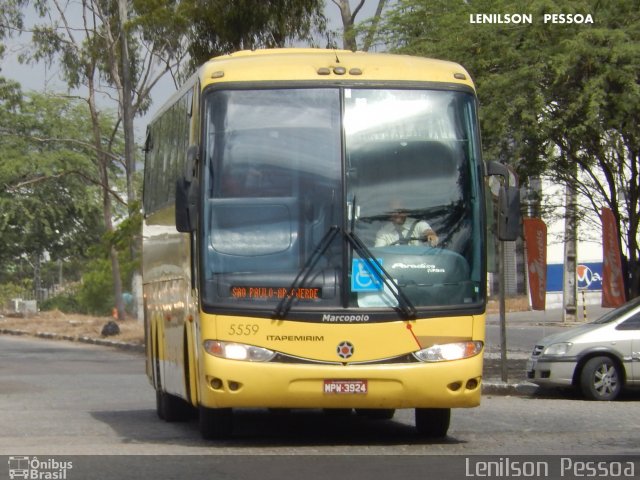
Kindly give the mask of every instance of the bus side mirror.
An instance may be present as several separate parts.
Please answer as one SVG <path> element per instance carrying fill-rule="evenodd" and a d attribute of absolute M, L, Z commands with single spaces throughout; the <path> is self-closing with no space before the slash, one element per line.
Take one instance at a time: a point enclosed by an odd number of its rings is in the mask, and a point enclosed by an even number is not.
<path fill-rule="evenodd" d="M 504 241 L 515 241 L 519 237 L 520 231 L 520 191 L 518 187 L 501 187 L 498 202 L 498 210 L 497 229 L 498 239 Z"/>
<path fill-rule="evenodd" d="M 198 145 L 191 145 L 187 152 L 187 160 L 185 166 L 184 176 L 180 178 L 176 181 L 175 199 L 175 223 L 177 231 L 184 233 L 193 232 L 197 224 L 198 188 L 198 184 L 196 172 L 197 165 Z"/>
<path fill-rule="evenodd" d="M 511 173 L 507 166 L 496 162 L 487 162 L 487 174 L 503 176 L 504 181 L 500 187 L 498 195 L 498 204 L 497 235 L 499 240 L 506 241 L 514 241 L 519 237 L 520 231 L 520 193 L 515 175 Z M 510 176 L 512 180 L 513 185 L 510 185 Z"/>

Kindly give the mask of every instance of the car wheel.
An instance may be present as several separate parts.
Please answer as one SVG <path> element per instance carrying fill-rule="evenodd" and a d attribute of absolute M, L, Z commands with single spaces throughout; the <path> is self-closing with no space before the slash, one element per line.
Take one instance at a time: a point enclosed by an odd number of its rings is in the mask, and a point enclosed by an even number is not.
<path fill-rule="evenodd" d="M 614 400 L 620 392 L 622 387 L 622 381 L 621 374 L 617 365 L 611 358 L 602 356 L 593 358 L 586 362 L 581 372 L 580 379 L 580 387 L 585 397 L 592 400 Z"/>
<path fill-rule="evenodd" d="M 415 408 L 415 426 L 421 436 L 428 438 L 436 439 L 446 437 L 450 423 L 451 408 Z"/>

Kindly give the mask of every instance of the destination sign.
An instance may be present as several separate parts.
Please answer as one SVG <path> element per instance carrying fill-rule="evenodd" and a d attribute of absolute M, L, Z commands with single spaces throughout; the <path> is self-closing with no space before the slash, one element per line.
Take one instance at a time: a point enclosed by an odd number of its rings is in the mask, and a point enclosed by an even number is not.
<path fill-rule="evenodd" d="M 317 300 L 321 298 L 322 288 L 295 288 L 291 289 L 287 287 L 272 287 L 250 286 L 231 286 L 230 291 L 231 297 L 237 299 L 268 300 L 279 300 L 288 297 L 293 297 L 297 299 L 306 301 Z"/>

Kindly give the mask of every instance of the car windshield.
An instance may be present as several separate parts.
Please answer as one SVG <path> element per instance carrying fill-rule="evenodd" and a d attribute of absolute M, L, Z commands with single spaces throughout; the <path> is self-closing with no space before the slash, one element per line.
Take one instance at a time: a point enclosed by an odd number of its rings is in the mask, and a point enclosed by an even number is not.
<path fill-rule="evenodd" d="M 636 308 L 640 307 L 640 296 L 630 301 L 615 309 L 608 312 L 601 317 L 589 323 L 594 324 L 604 324 L 612 322 L 618 320 L 625 315 Z"/>
<path fill-rule="evenodd" d="M 291 88 L 262 90 L 212 90 L 205 96 L 205 141 L 203 187 L 203 232 L 201 254 L 204 305 L 261 310 L 266 315 L 284 316 L 291 310 L 304 311 L 334 309 L 399 311 L 411 317 L 416 309 L 482 304 L 482 239 L 479 146 L 475 122 L 475 99 L 472 94 L 452 91 L 325 88 Z"/>

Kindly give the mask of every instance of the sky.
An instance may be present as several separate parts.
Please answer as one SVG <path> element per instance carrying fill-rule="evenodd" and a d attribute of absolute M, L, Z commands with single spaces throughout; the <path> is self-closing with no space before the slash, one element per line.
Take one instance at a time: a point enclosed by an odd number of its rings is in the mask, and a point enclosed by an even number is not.
<path fill-rule="evenodd" d="M 35 65 L 29 65 L 21 64 L 17 59 L 26 49 L 31 36 L 23 35 L 19 37 L 9 38 L 4 40 L 7 50 L 2 61 L 0 76 L 19 82 L 24 92 L 34 91 L 39 92 L 67 92 L 67 87 L 61 76 L 60 68 L 56 65 L 47 65 L 43 62 Z M 152 106 L 145 116 L 135 118 L 136 137 L 140 143 L 146 129 L 146 125 L 157 109 L 161 107 L 164 99 L 168 98 L 176 89 L 170 77 L 166 75 L 151 92 Z M 329 28 L 334 30 L 342 26 L 338 7 L 330 0 L 325 0 L 325 12 L 329 21 Z M 358 15 L 358 21 L 364 20 L 372 16 L 378 1 L 374 0 L 367 0 Z M 34 12 L 26 13 L 26 25 L 41 21 Z M 108 108 L 116 108 L 115 104 L 104 101 Z M 357 5 L 357 0 L 350 0 L 352 10 Z"/>

